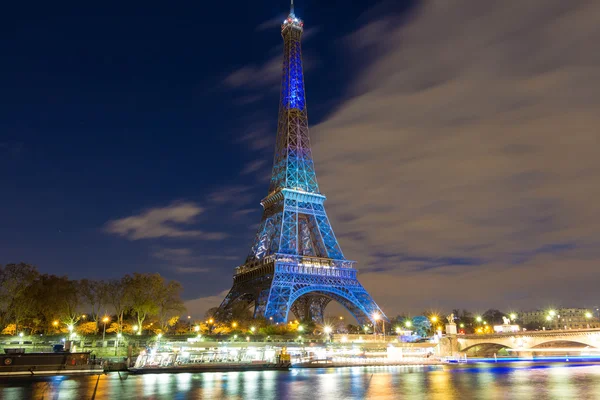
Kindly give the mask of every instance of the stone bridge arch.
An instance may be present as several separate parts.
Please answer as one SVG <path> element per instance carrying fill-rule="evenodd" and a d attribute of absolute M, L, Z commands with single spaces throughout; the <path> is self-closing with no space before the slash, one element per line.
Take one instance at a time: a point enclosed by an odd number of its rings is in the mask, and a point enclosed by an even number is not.
<path fill-rule="evenodd" d="M 478 346 L 488 347 L 495 346 L 498 348 L 506 348 L 518 353 L 521 351 L 532 353 L 534 349 L 550 348 L 555 347 L 560 348 L 561 343 L 566 345 L 561 347 L 583 348 L 587 347 L 596 349 L 600 349 L 600 331 L 586 331 L 580 332 L 558 331 L 547 331 L 545 332 L 533 332 L 525 334 L 501 335 L 484 335 L 478 336 L 470 335 L 462 337 L 457 336 L 457 350 L 462 353 L 467 352 Z"/>

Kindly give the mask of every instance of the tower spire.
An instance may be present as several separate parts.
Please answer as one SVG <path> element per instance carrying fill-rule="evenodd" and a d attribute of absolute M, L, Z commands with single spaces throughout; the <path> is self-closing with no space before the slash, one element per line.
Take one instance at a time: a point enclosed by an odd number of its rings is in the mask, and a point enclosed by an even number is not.
<path fill-rule="evenodd" d="M 294 0 L 291 0 L 291 2 L 290 15 L 294 15 Z"/>

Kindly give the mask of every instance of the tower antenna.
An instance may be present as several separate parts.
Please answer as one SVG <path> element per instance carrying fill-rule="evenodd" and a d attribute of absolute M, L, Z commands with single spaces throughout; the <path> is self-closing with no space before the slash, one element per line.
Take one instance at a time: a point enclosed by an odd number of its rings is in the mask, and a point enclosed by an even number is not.
<path fill-rule="evenodd" d="M 292 14 L 293 16 L 294 12 L 294 0 L 291 0 L 291 5 L 290 14 Z"/>

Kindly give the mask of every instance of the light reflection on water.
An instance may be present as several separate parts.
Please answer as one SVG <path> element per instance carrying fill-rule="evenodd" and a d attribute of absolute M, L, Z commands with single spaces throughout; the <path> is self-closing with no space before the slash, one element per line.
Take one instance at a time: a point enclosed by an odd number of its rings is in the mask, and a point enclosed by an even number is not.
<path fill-rule="evenodd" d="M 90 399 L 98 382 L 95 399 L 184 399 L 189 398 L 212 399 L 370 399 L 463 399 L 467 398 L 486 399 L 600 399 L 600 366 L 592 366 L 533 368 L 512 368 L 488 366 L 479 368 L 425 367 L 360 367 L 333 369 L 303 369 L 286 372 L 272 371 L 259 371 L 193 374 L 189 373 L 132 375 L 114 373 L 101 376 L 99 380 L 96 376 L 40 378 L 36 380 L 24 379 L 12 379 L 8 381 L 0 381 L 0 399 Z"/>

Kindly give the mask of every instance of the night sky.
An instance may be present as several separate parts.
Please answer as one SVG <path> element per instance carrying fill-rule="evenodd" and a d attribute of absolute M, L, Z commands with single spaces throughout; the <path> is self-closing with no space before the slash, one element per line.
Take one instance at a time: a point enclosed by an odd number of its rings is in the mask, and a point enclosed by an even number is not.
<path fill-rule="evenodd" d="M 363 2 L 298 0 L 295 13 L 305 21 L 304 55 L 306 88 L 317 175 L 334 230 L 347 257 L 359 261 L 360 279 L 388 315 L 434 309 L 532 308 L 550 306 L 598 306 L 600 215 L 600 112 L 599 2 L 548 0 L 485 2 L 476 0 Z M 77 278 L 116 278 L 131 272 L 155 272 L 183 283 L 190 312 L 199 314 L 219 302 L 230 285 L 234 267 L 244 262 L 261 215 L 260 199 L 266 196 L 275 139 L 282 42 L 278 27 L 290 8 L 286 1 L 185 2 L 177 5 L 163 2 L 82 3 L 66 9 L 54 4 L 9 12 L 0 34 L 0 263 L 27 261 L 45 272 Z"/>

